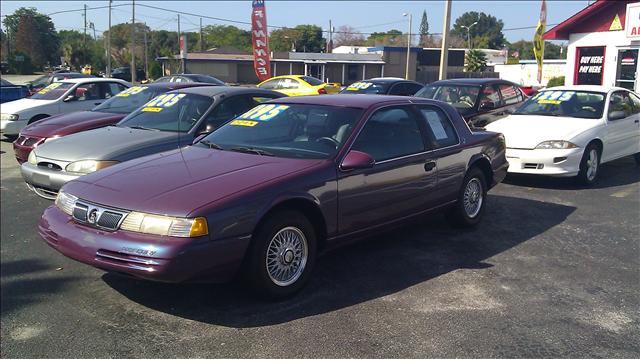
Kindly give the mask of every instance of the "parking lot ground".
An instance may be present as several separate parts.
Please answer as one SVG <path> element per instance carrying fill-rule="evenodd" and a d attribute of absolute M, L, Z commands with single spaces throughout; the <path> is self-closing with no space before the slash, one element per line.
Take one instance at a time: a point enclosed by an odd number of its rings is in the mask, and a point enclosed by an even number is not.
<path fill-rule="evenodd" d="M 294 298 L 278 303 L 263 303 L 237 285 L 185 284 L 177 285 L 145 282 L 109 274 L 68 259 L 47 246 L 37 235 L 36 224 L 44 208 L 52 203 L 32 195 L 23 184 L 9 143 L 1 142 L 1 350 L 3 358 L 185 358 L 232 357 L 473 357 L 578 357 L 639 358 L 640 354 L 640 168 L 629 158 L 602 166 L 601 180 L 593 189 L 575 187 L 570 180 L 520 177 L 510 177 L 491 192 L 484 220 L 476 230 L 461 231 L 450 228 L 439 215 L 327 254 L 318 261 L 314 275 L 308 286 Z"/>

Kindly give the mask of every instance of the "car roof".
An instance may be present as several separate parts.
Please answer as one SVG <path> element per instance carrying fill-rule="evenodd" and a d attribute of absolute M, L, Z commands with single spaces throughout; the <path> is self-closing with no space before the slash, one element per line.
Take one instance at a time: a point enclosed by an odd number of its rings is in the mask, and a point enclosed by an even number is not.
<path fill-rule="evenodd" d="M 404 96 L 376 95 L 361 94 L 347 95 L 341 95 L 325 95 L 307 96 L 285 97 L 270 101 L 270 103 L 302 104 L 344 107 L 368 108 L 374 105 L 389 103 L 437 103 L 443 103 L 441 102 L 425 98 Z"/>
<path fill-rule="evenodd" d="M 470 85 L 482 85 L 494 83 L 507 83 L 512 85 L 520 86 L 516 84 L 509 81 L 497 78 L 459 78 L 455 79 L 449 79 L 436 81 L 428 85 L 440 85 L 449 84 Z"/>
<path fill-rule="evenodd" d="M 567 90 L 580 91 L 586 91 L 593 92 L 608 93 L 608 92 L 621 90 L 630 91 L 630 90 L 624 88 L 612 86 L 587 85 L 586 85 L 571 85 L 567 86 L 560 86 L 549 88 L 540 89 L 540 91 L 551 90 L 556 90 L 563 91 Z"/>
<path fill-rule="evenodd" d="M 79 78 L 72 78 L 60 80 L 59 82 L 68 83 L 74 83 L 96 82 L 117 82 L 126 84 L 130 84 L 128 82 L 123 80 L 112 78 L 90 77 L 83 77 Z"/>
<path fill-rule="evenodd" d="M 168 91 L 186 88 L 194 87 L 209 86 L 213 85 L 209 83 L 191 82 L 154 82 L 152 83 L 138 85 L 141 86 L 148 87 L 152 89 L 163 89 Z"/>
<path fill-rule="evenodd" d="M 261 93 L 274 95 L 285 96 L 285 95 L 278 92 L 252 87 L 239 87 L 223 86 L 208 84 L 198 87 L 189 87 L 174 91 L 180 91 L 180 93 L 194 94 L 206 96 L 211 97 L 215 97 L 223 94 L 228 96 L 231 95 L 246 94 L 250 93 L 255 94 L 259 94 Z"/>
<path fill-rule="evenodd" d="M 411 80 L 407 80 L 402 78 L 386 77 L 388 78 L 381 77 L 383 78 L 374 78 L 362 80 L 358 81 L 361 82 L 367 82 L 385 84 L 401 82 L 405 82 L 423 85 L 418 82 Z"/>

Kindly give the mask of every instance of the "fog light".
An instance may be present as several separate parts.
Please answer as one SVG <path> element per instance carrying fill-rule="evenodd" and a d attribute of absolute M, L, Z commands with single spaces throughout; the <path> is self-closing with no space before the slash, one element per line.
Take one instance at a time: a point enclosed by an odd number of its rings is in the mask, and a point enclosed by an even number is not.
<path fill-rule="evenodd" d="M 555 164 L 563 162 L 568 159 L 566 158 L 568 157 L 557 157 L 553 159 L 553 161 Z"/>

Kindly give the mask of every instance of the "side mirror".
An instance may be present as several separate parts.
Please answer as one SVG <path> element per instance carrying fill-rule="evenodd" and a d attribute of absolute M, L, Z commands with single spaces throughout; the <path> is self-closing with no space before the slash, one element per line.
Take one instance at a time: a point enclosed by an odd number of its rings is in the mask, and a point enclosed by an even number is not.
<path fill-rule="evenodd" d="M 614 111 L 608 114 L 608 120 L 614 121 L 626 118 L 627 116 L 625 112 L 623 111 Z"/>
<path fill-rule="evenodd" d="M 347 171 L 356 169 L 360 169 L 371 168 L 375 163 L 375 159 L 370 155 L 366 153 L 354 150 L 351 150 L 345 157 L 340 165 L 340 170 Z"/>
<path fill-rule="evenodd" d="M 76 95 L 71 94 L 69 95 L 65 98 L 64 97 L 63 102 L 68 102 L 73 101 L 77 99 L 75 96 Z"/>
<path fill-rule="evenodd" d="M 207 133 L 201 133 L 194 138 L 192 142 L 192 145 L 195 144 L 201 140 L 209 134 Z"/>

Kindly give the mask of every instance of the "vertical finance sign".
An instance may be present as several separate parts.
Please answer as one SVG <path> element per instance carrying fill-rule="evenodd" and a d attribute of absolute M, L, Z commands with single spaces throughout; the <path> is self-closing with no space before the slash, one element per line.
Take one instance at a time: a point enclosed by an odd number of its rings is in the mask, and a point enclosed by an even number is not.
<path fill-rule="evenodd" d="M 534 38 L 534 53 L 538 68 L 537 81 L 541 84 L 542 76 L 542 70 L 544 54 L 544 41 L 543 36 L 545 32 L 546 22 L 546 5 L 545 0 L 542 0 L 541 10 L 540 15 L 539 21 L 537 26 Z"/>
<path fill-rule="evenodd" d="M 265 5 L 264 0 L 252 0 L 252 38 L 254 61 L 254 69 L 257 76 L 260 81 L 263 81 L 271 77 L 270 57 L 268 43 L 268 36 Z"/>

